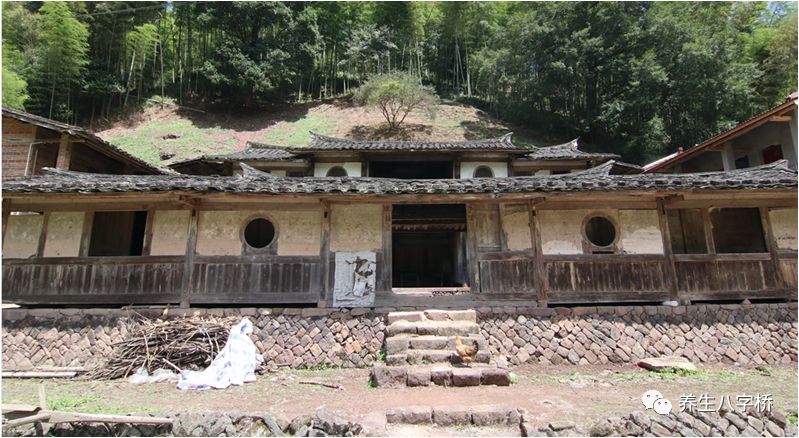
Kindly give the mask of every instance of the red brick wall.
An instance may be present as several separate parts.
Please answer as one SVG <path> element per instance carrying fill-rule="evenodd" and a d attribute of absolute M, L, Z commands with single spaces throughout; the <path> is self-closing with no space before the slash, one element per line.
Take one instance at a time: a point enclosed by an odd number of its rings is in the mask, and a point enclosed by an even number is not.
<path fill-rule="evenodd" d="M 31 162 L 28 162 L 31 143 L 47 139 L 37 137 L 37 126 L 8 117 L 3 117 L 2 124 L 2 179 L 6 180 L 25 176 L 26 165 L 33 167 L 33 175 L 41 175 L 43 167 L 55 167 L 58 150 L 58 138 L 53 139 L 53 144 L 34 144 L 30 158 Z M 39 130 L 38 134 L 43 133 Z"/>

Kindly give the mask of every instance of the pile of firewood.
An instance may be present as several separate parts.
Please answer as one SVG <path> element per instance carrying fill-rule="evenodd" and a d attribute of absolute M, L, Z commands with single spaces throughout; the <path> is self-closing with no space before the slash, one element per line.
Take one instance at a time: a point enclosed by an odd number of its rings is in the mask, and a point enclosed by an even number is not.
<path fill-rule="evenodd" d="M 127 339 L 115 343 L 113 352 L 105 363 L 100 364 L 89 373 L 88 377 L 95 379 L 109 379 L 124 378 L 133 373 L 143 366 L 150 373 L 159 368 L 173 369 L 177 372 L 187 369 L 198 369 L 206 367 L 225 345 L 230 329 L 236 322 L 235 318 L 221 319 L 215 322 L 188 317 L 166 321 L 158 320 L 154 321 L 144 318 L 130 330 Z"/>

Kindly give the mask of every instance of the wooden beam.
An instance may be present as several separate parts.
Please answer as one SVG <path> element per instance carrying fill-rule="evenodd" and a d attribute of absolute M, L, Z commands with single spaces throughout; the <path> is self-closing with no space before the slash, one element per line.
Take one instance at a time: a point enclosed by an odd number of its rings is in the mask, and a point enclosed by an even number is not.
<path fill-rule="evenodd" d="M 153 235 L 153 225 L 155 213 L 155 210 L 151 208 L 147 210 L 146 222 L 145 225 L 143 245 L 142 251 L 142 255 L 150 255 L 152 243 Z"/>
<path fill-rule="evenodd" d="M 661 198 L 658 202 L 658 209 L 657 209 L 662 240 L 663 251 L 666 259 L 664 264 L 666 285 L 671 300 L 678 301 L 680 300 L 677 284 L 676 271 L 671 244 L 670 228 L 669 227 L 667 214 L 664 205 L 670 200 Z"/>
<path fill-rule="evenodd" d="M 773 115 L 775 116 L 771 116 L 768 120 L 770 122 L 789 122 L 793 120 L 792 116 L 788 115 Z"/>
<path fill-rule="evenodd" d="M 506 203 L 500 203 L 498 206 L 498 216 L 499 222 L 498 224 L 500 232 L 500 245 L 501 251 L 508 251 L 508 237 L 505 228 L 505 218 L 504 220 Z"/>
<path fill-rule="evenodd" d="M 2 243 L 4 243 L 6 232 L 11 210 L 11 200 L 7 199 L 3 199 L 2 202 Z"/>
<path fill-rule="evenodd" d="M 473 294 L 480 294 L 480 282 L 478 253 L 477 242 L 477 224 L 475 218 L 474 205 L 466 203 L 466 210 L 467 234 L 467 263 L 469 272 L 470 284 L 471 290 Z"/>

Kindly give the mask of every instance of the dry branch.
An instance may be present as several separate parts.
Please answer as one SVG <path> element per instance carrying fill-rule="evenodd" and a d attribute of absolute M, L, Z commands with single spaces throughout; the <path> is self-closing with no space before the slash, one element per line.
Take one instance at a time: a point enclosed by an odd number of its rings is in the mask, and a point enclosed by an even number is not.
<path fill-rule="evenodd" d="M 114 350 L 106 362 L 98 366 L 89 373 L 89 378 L 100 379 L 124 378 L 144 366 L 150 374 L 157 368 L 195 369 L 206 367 L 225 345 L 231 327 L 237 322 L 235 318 L 228 318 L 213 322 L 198 318 L 189 317 L 165 321 L 159 320 L 154 321 L 144 318 L 132 328 L 127 339 L 114 343 Z"/>

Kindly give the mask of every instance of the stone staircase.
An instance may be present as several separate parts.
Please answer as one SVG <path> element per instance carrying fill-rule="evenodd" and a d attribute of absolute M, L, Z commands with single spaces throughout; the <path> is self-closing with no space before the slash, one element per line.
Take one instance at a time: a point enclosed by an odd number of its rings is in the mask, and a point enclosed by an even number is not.
<path fill-rule="evenodd" d="M 384 387 L 441 385 L 446 386 L 510 385 L 510 376 L 508 370 L 497 367 L 493 361 L 485 338 L 481 335 L 475 310 L 426 310 L 424 311 L 396 312 L 389 313 L 385 342 L 385 364 L 375 364 L 372 369 L 371 378 L 374 385 Z M 476 340 L 479 350 L 475 359 L 469 367 L 465 366 L 455 351 L 455 336 L 460 336 L 463 343 L 469 345 Z"/>

